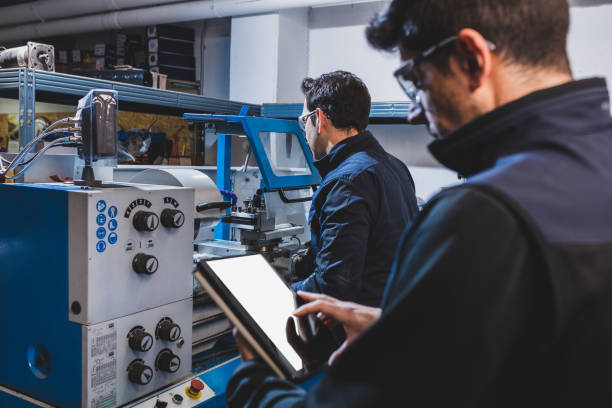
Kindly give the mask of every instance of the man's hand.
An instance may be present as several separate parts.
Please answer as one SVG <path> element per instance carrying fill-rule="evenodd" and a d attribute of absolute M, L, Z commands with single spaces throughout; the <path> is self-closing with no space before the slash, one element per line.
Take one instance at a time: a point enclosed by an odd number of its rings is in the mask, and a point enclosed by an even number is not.
<path fill-rule="evenodd" d="M 257 354 L 252 348 L 235 326 L 233 332 L 234 338 L 236 339 L 238 350 L 241 356 L 243 362 L 251 361 L 257 358 Z"/>
<path fill-rule="evenodd" d="M 347 335 L 346 341 L 342 345 L 342 346 L 331 355 L 329 361 L 330 365 L 354 339 L 362 332 L 375 322 L 381 315 L 381 309 L 362 305 L 351 302 L 344 302 L 326 295 L 299 291 L 298 294 L 301 298 L 310 302 L 300 307 L 293 312 L 294 316 L 299 317 L 305 316 L 311 313 L 317 313 L 318 318 L 327 326 L 331 326 L 337 323 L 342 324 Z M 299 354 L 300 350 L 296 350 Z"/>
<path fill-rule="evenodd" d="M 286 326 L 286 336 L 289 343 L 301 358 L 307 371 L 311 371 L 323 366 L 328 360 L 330 356 L 338 347 L 339 343 L 334 337 L 329 329 L 322 324 L 320 324 L 313 330 L 305 317 L 297 319 L 300 330 L 298 335 L 296 331 L 295 317 L 289 317 Z"/>

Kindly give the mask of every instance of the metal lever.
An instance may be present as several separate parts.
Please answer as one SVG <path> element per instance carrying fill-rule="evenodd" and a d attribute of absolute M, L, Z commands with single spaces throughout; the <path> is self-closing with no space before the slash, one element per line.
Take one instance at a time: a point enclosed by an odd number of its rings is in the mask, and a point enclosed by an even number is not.
<path fill-rule="evenodd" d="M 221 209 L 221 210 L 230 208 L 231 206 L 231 202 L 222 201 L 222 202 L 201 203 L 196 206 L 196 211 L 200 213 L 212 209 Z"/>
<path fill-rule="evenodd" d="M 288 203 L 294 203 L 307 202 L 312 200 L 312 196 L 308 197 L 304 197 L 293 199 L 288 198 L 285 192 L 285 190 L 279 188 L 278 192 L 280 197 L 283 202 Z M 298 189 L 293 189 L 293 190 L 297 190 Z M 300 188 L 299 189 L 303 189 L 301 188 Z"/>

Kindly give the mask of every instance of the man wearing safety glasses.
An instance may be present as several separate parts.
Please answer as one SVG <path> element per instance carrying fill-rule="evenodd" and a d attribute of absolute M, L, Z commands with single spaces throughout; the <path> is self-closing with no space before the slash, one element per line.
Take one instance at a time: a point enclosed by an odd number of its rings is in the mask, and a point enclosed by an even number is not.
<path fill-rule="evenodd" d="M 414 123 L 426 123 L 435 138 L 429 148 L 441 163 L 467 178 L 465 183 L 443 191 L 429 201 L 402 238 L 380 310 L 313 294 L 301 294 L 310 302 L 293 314 L 323 313 L 326 323 L 335 319 L 346 327 L 347 339 L 320 382 L 308 393 L 276 377 L 255 359 L 240 368 L 227 386 L 231 407 L 248 400 L 252 406 L 281 407 L 579 407 L 612 406 L 612 143 L 612 121 L 606 81 L 596 78 L 573 81 L 566 50 L 570 8 L 565 0 L 395 0 L 371 22 L 366 37 L 375 48 L 399 51 L 403 64 L 394 74 L 414 105 L 409 119 Z"/>
<path fill-rule="evenodd" d="M 395 247 L 405 227 L 418 213 L 413 180 L 405 164 L 386 152 L 366 128 L 369 120 L 370 96 L 366 85 L 353 74 L 341 71 L 323 74 L 318 79 L 306 78 L 302 83 L 305 100 L 303 113 L 298 119 L 315 159 L 314 163 L 322 178 L 319 188 L 313 195 L 309 218 L 312 242 L 312 257 L 310 262 L 304 262 L 302 279 L 293 285 L 294 289 L 327 294 L 338 298 L 372 306 L 379 306 L 395 253 Z"/>

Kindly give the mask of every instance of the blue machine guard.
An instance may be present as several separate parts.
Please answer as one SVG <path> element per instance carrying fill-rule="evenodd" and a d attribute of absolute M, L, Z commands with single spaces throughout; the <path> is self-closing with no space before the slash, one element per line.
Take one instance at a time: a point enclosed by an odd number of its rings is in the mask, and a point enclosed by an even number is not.
<path fill-rule="evenodd" d="M 246 134 L 257 163 L 262 175 L 262 185 L 267 190 L 274 190 L 312 186 L 320 184 L 321 179 L 314 165 L 311 153 L 302 131 L 296 121 L 236 115 L 183 114 L 183 119 L 185 120 L 216 123 L 219 133 L 234 133 L 238 132 Z M 259 136 L 261 132 L 276 132 L 296 135 L 305 158 L 310 174 L 280 176 L 275 174 L 264 147 Z M 216 166 L 229 168 L 229 162 L 224 155 L 218 155 L 219 160 Z"/>

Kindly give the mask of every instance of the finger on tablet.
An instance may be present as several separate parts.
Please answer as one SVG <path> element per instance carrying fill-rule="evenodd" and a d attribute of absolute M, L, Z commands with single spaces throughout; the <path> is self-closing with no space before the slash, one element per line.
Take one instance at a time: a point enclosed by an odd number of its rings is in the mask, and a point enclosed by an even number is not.
<path fill-rule="evenodd" d="M 293 316 L 303 316 L 309 313 L 316 313 L 321 312 L 331 318 L 341 321 L 345 313 L 343 309 L 337 305 L 336 305 L 325 300 L 316 300 L 300 307 L 293 312 Z"/>
<path fill-rule="evenodd" d="M 308 292 L 302 291 L 298 291 L 297 293 L 301 298 L 309 301 L 320 300 L 327 300 L 333 303 L 336 299 L 327 295 L 318 293 Z"/>

